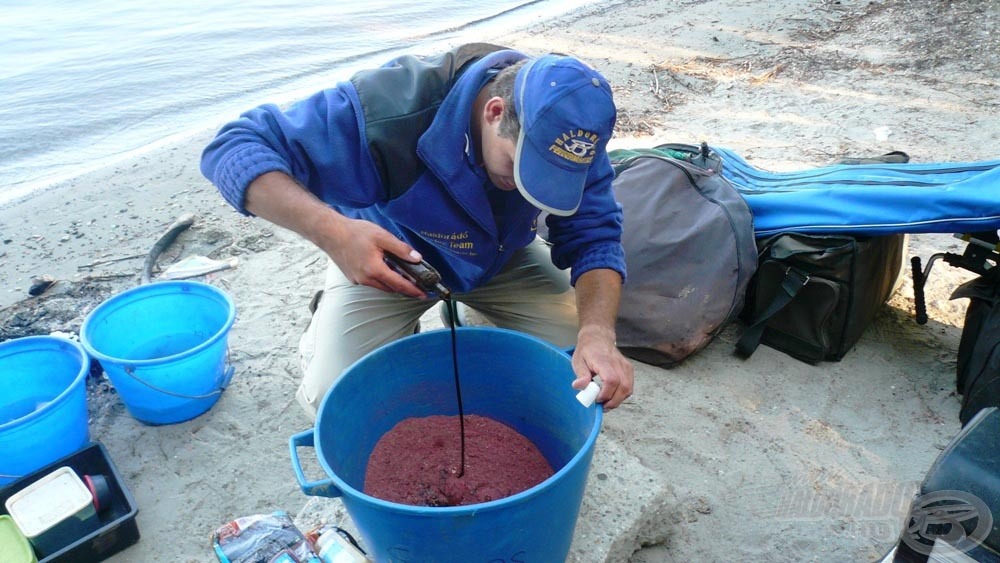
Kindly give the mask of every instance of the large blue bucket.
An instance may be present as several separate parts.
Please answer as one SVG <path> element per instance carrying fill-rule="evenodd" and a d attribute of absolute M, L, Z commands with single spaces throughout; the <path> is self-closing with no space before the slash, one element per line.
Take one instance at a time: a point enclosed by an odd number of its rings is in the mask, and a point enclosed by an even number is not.
<path fill-rule="evenodd" d="M 190 281 L 167 281 L 144 285 L 123 292 L 102 303 L 88 315 L 81 330 L 81 341 L 88 352 L 98 360 L 132 417 L 148 424 L 171 424 L 195 418 L 210 409 L 219 399 L 232 374 L 232 368 L 226 364 L 228 333 L 235 320 L 235 304 L 226 293 L 208 284 Z"/>
<path fill-rule="evenodd" d="M 83 447 L 89 440 L 88 417 L 85 380 L 89 370 L 90 361 L 81 345 L 66 339 L 48 336 L 33 336 L 10 340 L 0 344 L 0 409 L 0 486 L 32 472 Z"/>
<path fill-rule="evenodd" d="M 378 563 L 395 562 L 467 563 L 474 561 L 533 561 L 551 563 L 567 559 L 603 414 L 598 406 L 584 408 L 575 398 L 570 357 L 562 350 L 531 336 L 507 330 L 487 328 L 458 328 L 458 356 L 465 413 L 485 416 L 507 424 L 534 442 L 556 471 L 549 479 L 519 494 L 486 503 L 453 507 L 421 507 L 383 501 L 362 493 L 368 459 L 380 437 L 405 418 L 457 414 L 451 354 L 451 331 L 438 330 L 407 337 L 370 353 L 351 366 L 325 395 L 314 427 L 290 438 L 292 464 L 302 491 L 308 495 L 341 497 L 369 552 Z M 297 453 L 300 447 L 314 447 L 327 479 L 309 482 L 304 476 Z"/>

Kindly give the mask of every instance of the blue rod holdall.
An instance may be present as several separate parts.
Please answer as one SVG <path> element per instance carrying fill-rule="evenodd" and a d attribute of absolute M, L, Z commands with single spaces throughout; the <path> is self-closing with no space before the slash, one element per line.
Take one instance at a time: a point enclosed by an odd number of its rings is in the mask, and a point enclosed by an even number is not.
<path fill-rule="evenodd" d="M 909 233 L 968 233 L 1000 229 L 1000 160 L 971 162 L 840 164 L 788 172 L 772 172 L 755 167 L 728 148 L 710 147 L 722 161 L 721 172 L 737 189 L 753 211 L 755 236 L 759 238 L 783 232 L 823 234 L 882 235 Z"/>

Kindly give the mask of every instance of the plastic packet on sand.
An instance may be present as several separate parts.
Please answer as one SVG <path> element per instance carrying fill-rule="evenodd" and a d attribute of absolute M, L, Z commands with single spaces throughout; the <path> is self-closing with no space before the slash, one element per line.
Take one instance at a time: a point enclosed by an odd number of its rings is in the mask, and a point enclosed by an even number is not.
<path fill-rule="evenodd" d="M 283 511 L 277 511 L 270 514 L 263 514 L 241 517 L 227 523 L 216 530 L 212 536 L 213 547 L 220 563 L 322 563 L 305 536 L 295 525 L 287 513 Z"/>
<path fill-rule="evenodd" d="M 170 280 L 185 279 L 236 267 L 238 261 L 238 257 L 231 257 L 225 260 L 216 260 L 203 256 L 190 256 L 171 265 L 157 277 L 161 280 Z"/>

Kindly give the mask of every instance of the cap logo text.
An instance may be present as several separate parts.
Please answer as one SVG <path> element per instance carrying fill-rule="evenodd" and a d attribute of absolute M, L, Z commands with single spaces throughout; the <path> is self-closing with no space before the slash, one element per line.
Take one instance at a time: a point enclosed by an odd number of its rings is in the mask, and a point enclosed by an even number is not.
<path fill-rule="evenodd" d="M 549 147 L 549 151 L 566 160 L 579 164 L 590 164 L 595 154 L 595 147 L 600 138 L 594 133 L 578 129 L 562 133 Z"/>

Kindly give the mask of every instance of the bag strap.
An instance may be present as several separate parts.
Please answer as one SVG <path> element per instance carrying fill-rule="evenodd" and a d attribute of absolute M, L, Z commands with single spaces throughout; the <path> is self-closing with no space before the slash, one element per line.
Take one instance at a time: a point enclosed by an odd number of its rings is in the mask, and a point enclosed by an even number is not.
<path fill-rule="evenodd" d="M 681 151 L 661 146 L 651 148 L 615 149 L 607 152 L 613 167 L 616 177 L 633 165 L 638 158 L 647 157 L 671 158 L 677 160 L 690 161 L 690 155 Z"/>
<path fill-rule="evenodd" d="M 908 154 L 902 151 L 891 151 L 880 156 L 872 157 L 848 157 L 841 160 L 835 164 L 848 165 L 875 164 L 904 164 L 909 162 L 910 158 Z"/>
<path fill-rule="evenodd" d="M 613 167 L 616 176 L 633 164 L 636 159 L 645 156 L 664 157 L 686 162 L 701 168 L 711 170 L 717 173 L 721 172 L 722 160 L 705 141 L 699 145 L 695 145 L 675 143 L 666 143 L 658 145 L 652 148 L 616 149 L 608 151 L 608 155 Z"/>
<path fill-rule="evenodd" d="M 810 280 L 809 275 L 789 265 L 780 284 L 780 289 L 764 311 L 746 329 L 736 344 L 736 350 L 742 357 L 747 358 L 759 347 L 767 321 L 792 301 L 792 300 Z"/>

